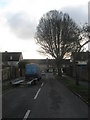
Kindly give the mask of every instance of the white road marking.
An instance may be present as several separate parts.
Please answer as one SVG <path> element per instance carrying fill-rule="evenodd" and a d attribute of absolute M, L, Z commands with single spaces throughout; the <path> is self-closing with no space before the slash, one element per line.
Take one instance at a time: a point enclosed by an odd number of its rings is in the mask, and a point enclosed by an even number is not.
<path fill-rule="evenodd" d="M 41 89 L 40 87 L 36 94 L 34 98 L 35 99 L 36 99 Z"/>
<path fill-rule="evenodd" d="M 41 88 L 44 84 L 43 82 L 41 85 Z"/>
<path fill-rule="evenodd" d="M 31 111 L 32 110 L 27 110 L 27 111 L 23 119 L 24 120 L 26 120 L 28 117 Z"/>

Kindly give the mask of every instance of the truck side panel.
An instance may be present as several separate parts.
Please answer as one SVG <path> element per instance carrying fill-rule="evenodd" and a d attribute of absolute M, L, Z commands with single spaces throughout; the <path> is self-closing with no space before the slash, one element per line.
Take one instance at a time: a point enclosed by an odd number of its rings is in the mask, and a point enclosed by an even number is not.
<path fill-rule="evenodd" d="M 40 78 L 40 71 L 38 66 L 36 65 L 38 64 L 27 64 L 25 70 L 25 76 L 27 80 L 30 80 L 34 78 Z"/>

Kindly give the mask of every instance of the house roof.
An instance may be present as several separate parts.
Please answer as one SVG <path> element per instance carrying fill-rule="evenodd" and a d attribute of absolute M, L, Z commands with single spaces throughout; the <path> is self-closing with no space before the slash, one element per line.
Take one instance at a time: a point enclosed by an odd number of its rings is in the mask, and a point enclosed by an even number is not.
<path fill-rule="evenodd" d="M 22 54 L 22 52 L 3 52 L 2 55 L 2 60 L 3 62 L 8 61 L 19 61 L 20 57 Z"/>
<path fill-rule="evenodd" d="M 76 60 L 80 61 L 84 61 L 88 60 L 89 56 L 90 56 L 90 52 L 78 52 L 80 53 L 76 53 Z M 75 53 L 73 53 L 72 56 L 75 56 Z"/>
<path fill-rule="evenodd" d="M 43 64 L 47 63 L 46 62 L 46 59 L 24 59 L 20 62 L 32 63 Z"/>

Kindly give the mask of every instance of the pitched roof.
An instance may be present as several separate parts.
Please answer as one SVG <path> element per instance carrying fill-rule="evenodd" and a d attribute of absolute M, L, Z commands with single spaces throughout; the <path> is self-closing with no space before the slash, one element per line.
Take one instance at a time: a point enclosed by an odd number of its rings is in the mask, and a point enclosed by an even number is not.
<path fill-rule="evenodd" d="M 2 59 L 3 63 L 5 61 L 19 61 L 20 57 L 22 53 L 23 52 L 3 52 L 2 55 Z"/>

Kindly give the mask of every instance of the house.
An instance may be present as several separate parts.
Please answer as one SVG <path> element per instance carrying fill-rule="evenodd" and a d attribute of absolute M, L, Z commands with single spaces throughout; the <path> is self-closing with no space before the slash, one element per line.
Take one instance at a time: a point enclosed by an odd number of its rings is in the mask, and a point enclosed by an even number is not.
<path fill-rule="evenodd" d="M 19 76 L 19 72 L 18 63 L 23 59 L 22 52 L 10 52 L 4 51 L 6 52 L 2 52 L 2 67 L 3 69 L 2 74 L 3 80 L 8 79 L 14 78 Z"/>
<path fill-rule="evenodd" d="M 2 59 L 3 65 L 9 65 L 12 66 L 10 65 L 14 66 L 18 66 L 19 61 L 21 61 L 23 59 L 22 52 L 10 52 L 4 51 L 6 52 L 2 52 Z"/>
<path fill-rule="evenodd" d="M 90 53 L 90 52 L 79 52 L 75 53 L 76 52 L 72 53 L 72 55 L 71 60 L 74 61 L 74 59 L 77 64 L 83 64 L 81 65 L 86 64 L 87 64 Z"/>
<path fill-rule="evenodd" d="M 71 62 L 72 60 L 73 66 L 73 75 L 74 77 L 79 76 L 80 80 L 88 80 L 88 73 L 89 75 L 88 68 L 88 62 L 90 54 L 90 52 L 81 52 L 77 53 L 72 53 Z"/>

